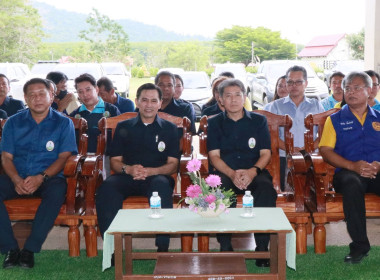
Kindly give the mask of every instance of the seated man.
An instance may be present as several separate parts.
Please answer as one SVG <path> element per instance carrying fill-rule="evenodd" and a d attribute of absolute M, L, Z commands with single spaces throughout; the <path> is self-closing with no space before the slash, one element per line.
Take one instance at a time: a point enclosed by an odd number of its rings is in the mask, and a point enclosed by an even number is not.
<path fill-rule="evenodd" d="M 370 244 L 367 236 L 366 227 L 366 215 L 364 195 L 367 191 L 380 195 L 380 177 L 378 173 L 380 170 L 380 112 L 371 108 L 368 104 L 368 98 L 372 85 L 372 80 L 365 72 L 351 72 L 343 79 L 344 98 L 348 106 L 344 106 L 341 110 L 327 118 L 320 143 L 320 152 L 324 160 L 336 168 L 334 176 L 333 183 L 335 190 L 343 194 L 343 208 L 349 234 L 352 239 L 350 246 L 350 253 L 345 257 L 344 261 L 350 263 L 360 263 L 365 256 L 367 256 L 370 249 Z"/>
<path fill-rule="evenodd" d="M 321 101 L 321 103 L 325 111 L 327 111 L 334 108 L 336 104 L 342 101 L 343 99 L 343 94 L 342 81 L 345 75 L 341 72 L 335 72 L 330 76 L 329 81 L 329 83 L 332 94 L 326 98 Z"/>
<path fill-rule="evenodd" d="M 2 112 L 1 118 L 7 118 L 3 116 L 9 116 L 7 117 L 9 117 L 15 114 L 19 111 L 25 109 L 25 105 L 24 105 L 23 101 L 15 99 L 9 97 L 8 94 L 10 91 L 10 84 L 9 80 L 4 74 L 0 74 L 0 110 L 6 111 L 6 115 Z"/>
<path fill-rule="evenodd" d="M 9 118 L 4 127 L 1 143 L 2 147 L 2 164 L 5 174 L 0 176 L 0 249 L 2 254 L 7 253 L 3 263 L 3 268 L 10 268 L 19 265 L 25 268 L 32 268 L 34 264 L 34 253 L 39 252 L 44 241 L 56 218 L 65 199 L 67 184 L 62 171 L 68 158 L 77 152 L 74 127 L 71 120 L 50 108 L 53 98 L 49 88 L 49 84 L 45 79 L 33 78 L 24 85 L 24 97 L 29 108 Z M 42 197 L 42 201 L 35 216 L 31 233 L 25 243 L 24 248 L 20 251 L 14 235 L 9 217 L 3 201 L 21 196 L 29 196 L 36 195 Z"/>
<path fill-rule="evenodd" d="M 88 153 L 95 153 L 97 146 L 97 137 L 100 133 L 98 128 L 98 124 L 99 120 L 103 117 L 113 117 L 121 114 L 117 107 L 113 105 L 103 101 L 98 95 L 98 89 L 95 78 L 91 75 L 86 73 L 81 75 L 75 79 L 75 87 L 78 93 L 78 97 L 83 104 L 69 115 L 76 118 L 82 118 L 86 119 L 88 126 Z"/>
<path fill-rule="evenodd" d="M 254 205 L 258 207 L 276 207 L 277 194 L 272 183 L 272 177 L 265 168 L 270 161 L 271 157 L 271 145 L 269 132 L 266 119 L 264 116 L 251 112 L 246 111 L 243 107 L 246 97 L 245 88 L 242 82 L 236 79 L 228 79 L 219 84 L 219 89 L 220 99 L 226 111 L 209 119 L 208 124 L 208 135 L 207 146 L 210 160 L 220 176 L 222 181 L 222 187 L 227 190 L 232 188 L 236 193 L 243 194 L 246 190 L 250 190 L 254 198 Z M 255 234 L 256 246 L 256 251 L 268 251 L 269 234 Z M 216 237 L 221 246 L 221 251 L 232 251 L 231 240 L 231 234 L 221 234 Z M 269 261 L 264 259 L 258 259 L 255 264 L 260 267 L 269 266 Z M 231 206 L 236 208 L 236 202 Z"/>
<path fill-rule="evenodd" d="M 137 117 L 121 122 L 117 125 L 112 143 L 108 152 L 111 164 L 111 169 L 115 174 L 107 178 L 97 190 L 96 199 L 96 205 L 99 227 L 102 237 L 109 226 L 127 197 L 135 195 L 142 195 L 149 198 L 155 190 L 161 198 L 163 208 L 173 208 L 173 197 L 174 180 L 170 175 L 178 170 L 179 140 L 176 126 L 172 123 L 159 118 L 157 114 L 162 102 L 162 94 L 161 89 L 150 83 L 138 87 L 136 98 L 136 103 L 139 109 L 139 113 Z M 156 237 L 156 245 L 159 252 L 168 251 L 169 235 L 161 235 Z"/>
<path fill-rule="evenodd" d="M 135 106 L 134 102 L 127 98 L 122 97 L 118 94 L 116 92 L 114 88 L 114 86 L 111 80 L 107 77 L 102 77 L 97 81 L 97 85 L 99 89 L 99 94 L 100 96 L 104 101 L 114 105 L 119 109 L 120 113 L 130 112 L 134 112 L 135 108 Z"/>

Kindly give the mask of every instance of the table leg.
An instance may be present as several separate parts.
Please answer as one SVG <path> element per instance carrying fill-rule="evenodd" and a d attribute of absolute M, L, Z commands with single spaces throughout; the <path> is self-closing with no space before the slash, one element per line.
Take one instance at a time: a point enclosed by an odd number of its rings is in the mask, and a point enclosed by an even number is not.
<path fill-rule="evenodd" d="M 273 273 L 278 273 L 279 269 L 279 263 L 278 256 L 279 252 L 278 243 L 278 234 L 276 233 L 271 233 L 270 236 L 270 272 Z"/>
<path fill-rule="evenodd" d="M 132 250 L 132 235 L 125 235 L 124 239 L 125 251 L 125 261 L 126 275 L 132 275 L 133 271 L 133 267 Z"/>
<path fill-rule="evenodd" d="M 122 256 L 122 234 L 118 233 L 119 234 L 114 234 L 114 238 L 115 256 L 115 279 L 117 279 L 118 280 L 123 278 Z"/>
<path fill-rule="evenodd" d="M 278 263 L 277 266 L 278 279 L 286 279 L 286 233 L 280 232 L 282 233 L 277 233 L 278 238 L 277 247 L 278 247 L 277 258 Z"/>

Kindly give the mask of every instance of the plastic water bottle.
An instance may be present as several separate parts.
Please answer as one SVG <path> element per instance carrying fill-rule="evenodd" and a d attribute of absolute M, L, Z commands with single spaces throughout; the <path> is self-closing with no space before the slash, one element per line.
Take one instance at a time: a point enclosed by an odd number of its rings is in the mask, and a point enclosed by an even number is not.
<path fill-rule="evenodd" d="M 149 215 L 153 218 L 160 218 L 161 216 L 161 199 L 157 192 L 153 192 L 151 197 L 150 200 L 151 215 Z"/>
<path fill-rule="evenodd" d="M 243 216 L 248 217 L 252 217 L 253 215 L 253 199 L 254 201 L 252 194 L 251 196 L 251 191 L 245 191 L 245 195 L 243 197 L 243 212 L 244 210 Z"/>

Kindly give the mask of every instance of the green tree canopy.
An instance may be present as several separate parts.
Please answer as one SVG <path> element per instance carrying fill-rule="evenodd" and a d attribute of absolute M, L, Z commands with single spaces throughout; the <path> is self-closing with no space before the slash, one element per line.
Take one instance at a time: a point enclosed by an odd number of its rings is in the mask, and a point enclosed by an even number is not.
<path fill-rule="evenodd" d="M 124 31 L 122 26 L 109 18 L 108 16 L 102 15 L 94 8 L 86 20 L 89 25 L 89 29 L 80 31 L 79 37 L 90 43 L 90 49 L 88 54 L 92 60 L 100 61 L 125 61 L 129 51 L 129 39 L 128 34 Z"/>
<path fill-rule="evenodd" d="M 240 62 L 246 64 L 246 65 L 251 62 L 252 52 L 251 51 L 252 41 L 254 44 L 254 54 L 259 57 L 261 61 L 275 59 L 293 59 L 295 56 L 295 45 L 286 39 L 282 39 L 280 32 L 271 31 L 270 29 L 262 27 L 257 28 L 237 26 L 233 26 L 232 28 L 219 31 L 216 35 L 215 42 L 215 54 L 216 62 L 224 63 L 228 61 L 233 62 Z"/>
<path fill-rule="evenodd" d="M 364 27 L 360 32 L 352 34 L 347 35 L 347 41 L 352 51 L 352 55 L 354 59 L 364 59 L 364 47 L 365 43 L 364 42 L 365 38 L 365 34 Z"/>
<path fill-rule="evenodd" d="M 1 0 L 0 5 L 0 60 L 3 62 L 14 62 L 31 63 L 36 53 L 41 42 L 41 39 L 44 35 L 42 28 L 42 22 L 37 10 L 26 4 L 27 0 Z"/>

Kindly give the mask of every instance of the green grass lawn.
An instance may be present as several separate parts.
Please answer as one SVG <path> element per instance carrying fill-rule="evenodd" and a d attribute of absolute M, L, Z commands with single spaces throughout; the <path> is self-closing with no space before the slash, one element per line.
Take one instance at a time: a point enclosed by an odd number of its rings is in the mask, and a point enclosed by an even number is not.
<path fill-rule="evenodd" d="M 296 265 L 298 270 L 287 269 L 287 279 L 295 279 L 299 280 L 312 279 L 340 279 L 365 280 L 380 279 L 379 265 L 380 255 L 380 247 L 372 247 L 368 257 L 364 259 L 361 264 L 353 265 L 344 263 L 343 258 L 348 252 L 348 246 L 327 246 L 327 254 L 316 255 L 313 251 L 313 247 L 308 247 L 308 253 L 304 255 L 297 255 Z M 81 252 L 81 256 L 76 258 L 68 257 L 68 251 L 47 250 L 35 255 L 35 266 L 32 270 L 27 270 L 19 268 L 9 269 L 0 269 L 0 280 L 38 280 L 45 279 L 66 280 L 89 279 L 93 280 L 100 279 L 114 279 L 114 268 L 107 269 L 105 272 L 101 272 L 102 259 L 100 250 L 98 257 L 91 258 L 87 258 L 84 251 Z M 134 261 L 134 274 L 151 274 L 154 269 L 155 261 L 149 260 Z M 269 268 L 261 269 L 256 267 L 253 260 L 246 261 L 248 272 L 252 273 L 257 272 L 264 273 L 269 272 Z"/>
<path fill-rule="evenodd" d="M 133 101 L 135 101 L 136 93 L 137 90 L 142 84 L 147 83 L 154 83 L 154 79 L 148 78 L 131 78 L 130 81 L 129 98 L 130 99 Z"/>

